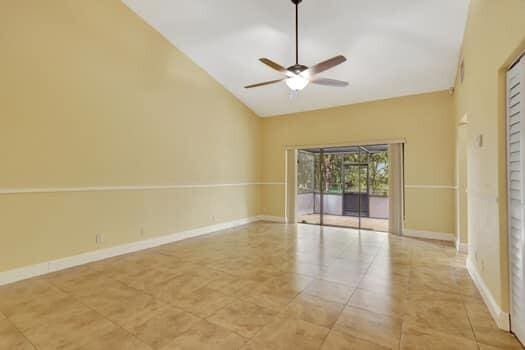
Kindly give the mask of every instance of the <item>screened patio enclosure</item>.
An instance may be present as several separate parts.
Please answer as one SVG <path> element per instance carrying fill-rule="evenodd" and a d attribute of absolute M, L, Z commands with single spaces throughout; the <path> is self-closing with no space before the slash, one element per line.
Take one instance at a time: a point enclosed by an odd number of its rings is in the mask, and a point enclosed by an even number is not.
<path fill-rule="evenodd" d="M 297 221 L 301 223 L 349 227 L 384 231 L 388 231 L 389 207 L 389 174 L 388 145 L 370 145 L 346 147 L 306 149 L 298 150 L 297 157 L 297 196 L 296 201 Z"/>

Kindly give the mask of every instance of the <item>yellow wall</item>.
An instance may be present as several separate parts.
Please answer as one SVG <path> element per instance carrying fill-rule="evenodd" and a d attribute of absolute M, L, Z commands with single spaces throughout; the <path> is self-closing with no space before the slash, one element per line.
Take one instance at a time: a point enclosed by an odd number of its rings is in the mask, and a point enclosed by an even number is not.
<path fill-rule="evenodd" d="M 261 214 L 284 217 L 285 146 L 353 143 L 406 138 L 406 225 L 407 229 L 456 233 L 455 190 L 444 188 L 415 188 L 409 186 L 459 186 L 459 195 L 468 188 L 468 194 L 460 201 L 458 226 L 462 242 L 469 242 L 473 261 L 500 306 L 508 311 L 508 293 L 504 119 L 504 70 L 521 49 L 525 49 L 525 0 L 472 0 L 463 48 L 466 72 L 465 83 L 457 83 L 453 98 L 446 91 L 264 119 L 260 119 L 118 0 L 94 1 L 59 0 L 55 1 L 17 0 L 0 4 L 0 155 L 0 189 L 18 189 L 117 186 L 152 186 L 198 184 L 240 184 L 235 186 L 176 189 L 0 194 L 0 271 L 155 236 Z M 463 132 L 457 132 L 457 123 L 466 113 L 469 121 Z M 482 133 L 485 146 L 475 148 L 473 140 Z M 105 234 L 105 243 L 96 245 L 95 234 Z M 267 185 L 241 184 L 261 181 L 276 183 Z"/>
<path fill-rule="evenodd" d="M 118 0 L 92 1 L 65 0 L 55 1 L 17 0 L 0 3 L 0 189 L 53 188 L 76 187 L 246 183 L 259 181 L 261 152 L 260 119 Z M 192 228 L 256 215 L 259 211 L 259 188 L 256 184 L 224 187 L 139 191 L 70 192 L 37 194 L 0 194 L 0 271 L 96 249 L 95 234 L 105 234 L 104 247 Z"/>
<path fill-rule="evenodd" d="M 455 186 L 454 163 L 455 141 L 452 97 L 446 91 L 353 105 L 264 119 L 262 127 L 263 133 L 263 182 L 285 183 L 285 146 L 312 145 L 351 144 L 381 140 L 405 139 L 406 191 L 406 220 L 405 225 L 407 229 L 449 233 L 455 233 Z M 266 215 L 284 216 L 284 185 L 264 185 L 262 210 Z M 415 185 L 434 186 L 449 186 L 453 188 L 411 188 Z"/>
<path fill-rule="evenodd" d="M 467 135 L 458 144 L 458 154 L 465 154 L 466 167 L 462 175 L 466 178 L 468 193 L 468 210 L 464 209 L 460 214 L 460 220 L 468 219 L 468 239 L 470 247 L 469 259 L 474 263 L 497 302 L 504 311 L 508 311 L 508 261 L 506 215 L 505 126 L 505 71 L 511 62 L 525 46 L 525 0 L 471 0 L 470 11 L 464 39 L 462 54 L 465 62 L 465 79 L 463 83 L 457 81 L 454 99 L 456 121 L 466 114 L 468 116 Z M 479 135 L 483 135 L 484 143 L 482 147 L 476 146 L 475 141 Z"/>

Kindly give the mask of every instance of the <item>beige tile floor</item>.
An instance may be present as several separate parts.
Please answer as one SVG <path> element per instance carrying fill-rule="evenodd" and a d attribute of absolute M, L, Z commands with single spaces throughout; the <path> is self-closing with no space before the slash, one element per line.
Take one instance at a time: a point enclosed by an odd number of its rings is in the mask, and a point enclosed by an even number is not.
<path fill-rule="evenodd" d="M 250 225 L 119 257 L 0 287 L 0 349 L 142 349 L 146 350 L 193 349 L 442 349 L 521 349 L 519 343 L 508 333 L 498 330 L 465 269 L 465 257 L 457 254 L 452 247 L 437 243 L 393 236 L 383 233 L 306 225 L 288 225 L 269 223 L 256 223 Z"/>

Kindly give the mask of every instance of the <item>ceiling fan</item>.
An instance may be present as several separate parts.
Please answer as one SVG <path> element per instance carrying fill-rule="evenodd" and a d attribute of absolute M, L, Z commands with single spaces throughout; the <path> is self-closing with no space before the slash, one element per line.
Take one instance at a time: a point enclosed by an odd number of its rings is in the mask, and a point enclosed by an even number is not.
<path fill-rule="evenodd" d="M 285 78 L 249 85 L 244 87 L 248 89 L 273 84 L 284 81 L 289 88 L 295 92 L 302 90 L 310 83 L 327 86 L 338 87 L 346 87 L 348 82 L 332 79 L 315 77 L 320 73 L 332 68 L 348 60 L 343 55 L 339 55 L 319 63 L 313 66 L 308 67 L 299 63 L 298 30 L 298 7 L 302 0 L 291 0 L 294 5 L 295 3 L 295 13 L 296 23 L 295 27 L 296 41 L 295 52 L 296 60 L 295 64 L 287 68 L 284 67 L 267 58 L 259 58 L 260 61 L 273 69 L 285 75 Z"/>

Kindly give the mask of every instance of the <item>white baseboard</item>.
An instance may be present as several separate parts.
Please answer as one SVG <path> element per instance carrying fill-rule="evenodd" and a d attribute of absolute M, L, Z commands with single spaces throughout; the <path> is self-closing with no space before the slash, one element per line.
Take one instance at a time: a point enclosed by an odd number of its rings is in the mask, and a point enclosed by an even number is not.
<path fill-rule="evenodd" d="M 499 328 L 509 332 L 510 329 L 510 319 L 509 314 L 504 312 L 496 302 L 492 294 L 481 277 L 475 265 L 472 261 L 469 256 L 467 259 L 467 269 L 474 282 L 480 293 L 485 303 L 488 308 L 491 315 Z"/>
<path fill-rule="evenodd" d="M 116 256 L 134 252 L 178 241 L 211 233 L 217 231 L 223 230 L 247 224 L 257 221 L 276 221 L 271 219 L 276 217 L 257 216 L 193 229 L 134 242 L 96 250 L 76 255 L 18 268 L 2 272 L 0 272 L 0 286 L 18 281 L 77 266 L 92 262 L 101 260 Z"/>
<path fill-rule="evenodd" d="M 409 229 L 404 229 L 403 231 L 403 235 L 406 236 L 410 237 L 428 239 L 446 241 L 454 242 L 456 241 L 456 237 L 454 234 L 450 233 L 446 233 L 430 231 L 415 230 Z"/>
<path fill-rule="evenodd" d="M 261 215 L 257 217 L 259 221 L 265 221 L 282 223 L 286 223 L 286 219 L 285 217 L 273 216 L 265 215 Z"/>
<path fill-rule="evenodd" d="M 0 272 L 0 286 L 22 280 L 37 276 L 43 275 L 50 272 L 49 269 L 49 262 L 43 262 L 45 263 L 40 263 L 13 269 L 8 271 Z"/>
<path fill-rule="evenodd" d="M 456 240 L 455 245 L 456 243 L 456 249 L 458 253 L 468 254 L 468 243 L 461 243 L 459 236 Z"/>

